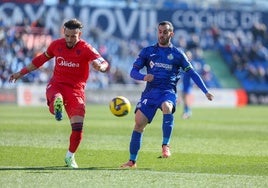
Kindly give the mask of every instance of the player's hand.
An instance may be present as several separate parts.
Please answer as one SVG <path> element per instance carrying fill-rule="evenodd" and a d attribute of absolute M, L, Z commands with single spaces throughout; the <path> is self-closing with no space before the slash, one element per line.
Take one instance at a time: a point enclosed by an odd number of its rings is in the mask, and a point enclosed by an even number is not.
<path fill-rule="evenodd" d="M 103 72 L 107 72 L 108 70 L 109 64 L 105 61 L 101 62 L 101 63 L 97 61 L 93 61 L 92 64 L 93 68 L 98 71 Z"/>
<path fill-rule="evenodd" d="M 110 66 L 108 62 L 105 61 L 101 63 L 101 67 L 100 67 L 99 71 L 105 73 L 103 72 L 108 72 L 110 68 Z"/>
<path fill-rule="evenodd" d="M 208 100 L 212 101 L 214 97 L 209 91 L 207 94 L 206 92 L 206 96 Z"/>
<path fill-rule="evenodd" d="M 99 71 L 100 67 L 100 65 L 101 63 L 97 61 L 93 61 L 92 64 L 93 68 L 98 71 Z"/>
<path fill-rule="evenodd" d="M 14 73 L 10 76 L 9 81 L 10 83 L 14 83 L 15 82 L 20 78 L 22 77 L 21 73 L 19 72 L 15 73 Z"/>
<path fill-rule="evenodd" d="M 146 76 L 145 74 L 144 81 L 150 82 L 154 80 L 154 75 L 150 74 L 147 74 Z"/>

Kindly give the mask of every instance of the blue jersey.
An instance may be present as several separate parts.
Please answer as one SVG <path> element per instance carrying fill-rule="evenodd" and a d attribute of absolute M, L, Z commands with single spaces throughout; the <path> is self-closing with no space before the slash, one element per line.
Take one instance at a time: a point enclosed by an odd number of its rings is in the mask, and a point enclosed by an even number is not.
<path fill-rule="evenodd" d="M 176 92 L 176 87 L 177 83 L 180 78 L 180 69 L 186 70 L 192 68 L 191 64 L 183 51 L 177 48 L 172 45 L 169 47 L 160 47 L 157 43 L 156 45 L 147 47 L 142 50 L 133 65 L 133 68 L 139 70 L 146 67 L 147 74 L 151 74 L 154 75 L 154 80 L 151 82 L 147 82 L 146 89 L 145 87 L 145 92 L 150 90 L 156 88 L 163 90 L 170 90 Z"/>
<path fill-rule="evenodd" d="M 176 106 L 177 94 L 176 96 L 177 88 L 176 90 L 177 83 L 180 78 L 180 74 L 182 69 L 186 71 L 192 70 L 192 66 L 184 52 L 177 48 L 172 45 L 169 47 L 160 47 L 157 43 L 156 45 L 143 48 L 138 57 L 133 64 L 133 67 L 130 74 L 133 79 L 139 80 L 143 80 L 145 75 L 138 72 L 145 67 L 148 75 L 149 74 L 155 75 L 153 81 L 146 83 L 146 87 L 142 94 L 141 98 L 137 105 L 135 110 L 140 109 L 147 118 L 149 123 L 151 122 L 158 108 L 161 108 L 161 104 L 165 101 L 169 101 L 173 104 L 173 108 L 172 112 L 175 113 Z"/>

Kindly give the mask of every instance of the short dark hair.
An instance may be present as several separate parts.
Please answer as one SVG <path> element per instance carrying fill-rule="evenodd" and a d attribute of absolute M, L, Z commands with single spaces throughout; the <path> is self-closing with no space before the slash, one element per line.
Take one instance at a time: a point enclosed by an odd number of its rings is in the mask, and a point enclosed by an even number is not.
<path fill-rule="evenodd" d="M 64 27 L 68 29 L 82 29 L 83 27 L 82 23 L 78 20 L 76 19 L 73 19 L 69 20 L 64 23 Z"/>
<path fill-rule="evenodd" d="M 170 27 L 170 29 L 169 30 L 173 32 L 174 28 L 172 23 L 169 21 L 161 21 L 158 25 L 158 26 L 162 25 L 161 26 L 165 25 L 169 25 Z"/>

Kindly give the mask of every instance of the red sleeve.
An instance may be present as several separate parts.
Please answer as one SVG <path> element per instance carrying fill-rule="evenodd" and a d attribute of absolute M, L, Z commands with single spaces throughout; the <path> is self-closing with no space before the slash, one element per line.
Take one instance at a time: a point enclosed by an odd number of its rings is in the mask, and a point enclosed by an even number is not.
<path fill-rule="evenodd" d="M 90 61 L 97 60 L 97 59 L 101 62 L 105 61 L 104 60 L 97 50 L 89 44 L 87 44 L 87 45 L 89 49 L 89 53 L 87 54 L 90 60 Z"/>
<path fill-rule="evenodd" d="M 53 41 L 49 46 L 47 49 L 47 51 L 43 53 L 42 54 L 35 57 L 34 57 L 32 61 L 33 65 L 34 65 L 38 68 L 44 64 L 45 62 L 54 57 L 53 51 L 52 49 L 54 45 L 55 41 Z"/>
<path fill-rule="evenodd" d="M 58 46 L 56 45 L 60 43 L 56 41 L 60 41 L 58 40 L 56 40 L 52 42 L 48 47 L 46 51 L 46 54 L 45 55 L 49 58 L 53 58 L 55 56 L 53 52 L 54 51 L 56 46 Z"/>
<path fill-rule="evenodd" d="M 37 56 L 33 58 L 32 63 L 35 67 L 39 68 L 41 66 L 47 61 L 52 58 L 48 57 L 46 52 L 45 52 L 43 53 L 42 54 Z"/>

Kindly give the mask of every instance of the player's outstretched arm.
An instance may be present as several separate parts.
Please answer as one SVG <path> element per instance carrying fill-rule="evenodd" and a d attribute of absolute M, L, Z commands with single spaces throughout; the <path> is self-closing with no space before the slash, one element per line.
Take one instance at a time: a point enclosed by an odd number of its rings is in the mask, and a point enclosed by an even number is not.
<path fill-rule="evenodd" d="M 189 74 L 198 87 L 204 92 L 208 100 L 211 100 L 209 101 L 213 100 L 214 96 L 209 92 L 205 84 L 202 79 L 197 72 L 191 69 L 186 73 Z"/>
<path fill-rule="evenodd" d="M 10 82 L 15 82 L 20 78 L 24 76 L 24 75 L 37 69 L 50 59 L 53 57 L 51 57 L 46 53 L 48 52 L 45 52 L 33 58 L 32 62 L 28 65 L 20 70 L 20 71 L 15 73 L 10 76 L 9 81 Z"/>
<path fill-rule="evenodd" d="M 28 73 L 33 71 L 37 69 L 37 67 L 32 63 L 29 64 L 29 65 L 23 68 L 18 72 L 11 74 L 10 79 L 9 77 L 9 82 L 12 83 L 14 83 L 15 82 L 26 74 L 28 74 Z"/>

